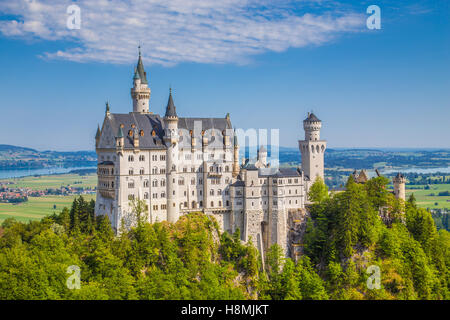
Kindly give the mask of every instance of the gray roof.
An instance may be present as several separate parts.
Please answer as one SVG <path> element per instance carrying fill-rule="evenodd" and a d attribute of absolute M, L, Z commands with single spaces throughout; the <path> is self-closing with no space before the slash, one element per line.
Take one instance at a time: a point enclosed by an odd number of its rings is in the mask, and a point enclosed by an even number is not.
<path fill-rule="evenodd" d="M 300 171 L 296 168 L 260 168 L 258 173 L 260 177 L 300 177 L 301 175 Z"/>
<path fill-rule="evenodd" d="M 159 115 L 135 113 L 131 113 L 127 114 L 109 114 L 111 115 L 104 120 L 111 126 L 111 132 L 116 133 L 117 131 L 117 136 L 124 135 L 124 148 L 134 148 L 133 143 L 133 137 L 137 131 L 139 138 L 139 147 L 143 149 L 156 149 L 165 148 L 163 140 L 164 133 L 163 129 L 162 120 Z M 140 136 L 140 132 L 142 129 L 144 133 L 144 136 Z M 155 132 L 155 136 L 152 136 L 153 129 Z M 129 133 L 130 129 L 132 133 L 131 137 Z M 123 129 L 122 131 L 121 125 L 123 125 Z M 135 128 L 131 127 L 135 124 Z"/>
<path fill-rule="evenodd" d="M 308 113 L 308 117 L 303 121 L 316 122 L 321 122 L 321 120 L 317 118 L 318 117 L 313 114 L 315 113 L 310 112 L 312 113 Z"/>
<path fill-rule="evenodd" d="M 177 117 L 176 108 L 174 104 L 172 96 L 172 92 L 170 88 L 170 92 L 168 102 L 166 108 L 165 117 Z"/>
<path fill-rule="evenodd" d="M 245 185 L 244 181 L 240 180 L 235 181 L 233 184 L 230 185 L 236 187 L 241 187 L 245 186 Z"/>
<path fill-rule="evenodd" d="M 164 119 L 157 114 L 141 113 L 135 113 L 121 114 L 111 113 L 105 120 L 103 127 L 110 126 L 110 129 L 107 133 L 104 129 L 101 136 L 111 135 L 112 141 L 119 136 L 121 131 L 124 138 L 124 148 L 134 148 L 133 143 L 133 137 L 135 130 L 139 133 L 143 129 L 144 136 L 139 135 L 139 147 L 142 149 L 157 149 L 166 148 L 165 143 L 163 139 L 164 135 Z M 215 129 L 220 132 L 210 138 L 208 143 L 210 147 L 218 146 L 223 147 L 223 141 L 222 136 L 216 136 L 225 129 L 232 129 L 229 119 L 223 118 L 178 118 L 178 128 L 183 130 L 184 135 L 180 135 L 180 146 L 191 146 L 191 137 L 189 133 L 190 130 L 197 135 L 197 146 L 201 146 L 201 131 Z M 101 142 L 105 140 L 101 138 L 99 148 L 109 148 L 113 146 Z M 195 132 L 194 125 L 197 120 L 201 126 L 199 132 Z M 132 130 L 133 135 L 131 136 L 127 133 Z M 152 136 L 153 129 L 155 132 L 155 136 Z M 119 126 L 123 124 L 123 129 Z M 135 124 L 135 128 L 131 127 Z"/>
<path fill-rule="evenodd" d="M 255 160 L 253 159 L 245 159 L 245 163 L 242 166 L 243 169 L 250 170 L 258 170 L 258 169 L 255 165 Z"/>

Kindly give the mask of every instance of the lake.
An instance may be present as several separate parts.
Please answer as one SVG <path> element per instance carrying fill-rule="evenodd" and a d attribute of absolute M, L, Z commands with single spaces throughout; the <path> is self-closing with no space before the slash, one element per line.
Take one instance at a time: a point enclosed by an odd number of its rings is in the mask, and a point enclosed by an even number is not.
<path fill-rule="evenodd" d="M 439 168 L 413 168 L 401 169 L 397 169 L 381 170 L 381 173 L 387 174 L 391 173 L 395 173 L 399 172 L 404 173 L 420 173 L 425 174 L 441 172 L 442 173 L 450 173 L 450 167 L 441 167 Z"/>
<path fill-rule="evenodd" d="M 66 168 L 62 167 L 48 167 L 50 168 L 32 169 L 9 170 L 0 170 L 0 179 L 16 178 L 28 176 L 39 175 L 61 174 L 68 173 L 73 170 L 86 169 L 94 169 L 97 167 L 70 167 Z"/>

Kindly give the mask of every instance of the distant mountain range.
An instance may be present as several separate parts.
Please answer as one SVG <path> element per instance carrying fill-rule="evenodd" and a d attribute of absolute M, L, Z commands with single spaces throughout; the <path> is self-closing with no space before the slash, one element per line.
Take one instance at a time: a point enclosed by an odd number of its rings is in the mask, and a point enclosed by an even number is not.
<path fill-rule="evenodd" d="M 329 148 L 325 154 L 325 164 L 326 168 L 339 169 L 361 169 L 401 167 L 421 167 L 425 168 L 438 167 L 450 167 L 450 149 L 442 149 L 382 148 L 373 149 L 367 148 Z M 84 167 L 95 166 L 97 162 L 97 157 L 95 151 L 74 151 L 70 152 L 50 151 L 39 151 L 34 149 L 10 145 L 0 145 L 0 170 L 13 169 L 36 169 L 50 167 Z M 297 166 L 301 161 L 301 157 L 298 148 L 292 147 L 278 147 L 280 163 L 284 166 Z M 242 147 L 240 157 L 245 157 L 245 151 Z M 271 154 L 271 146 L 267 146 L 268 154 Z"/>
<path fill-rule="evenodd" d="M 76 151 L 70 152 L 48 151 L 38 151 L 34 149 L 10 145 L 1 144 L 0 147 L 0 170 L 15 169 L 36 169 L 50 167 L 75 167 L 96 166 L 97 158 L 95 151 Z"/>

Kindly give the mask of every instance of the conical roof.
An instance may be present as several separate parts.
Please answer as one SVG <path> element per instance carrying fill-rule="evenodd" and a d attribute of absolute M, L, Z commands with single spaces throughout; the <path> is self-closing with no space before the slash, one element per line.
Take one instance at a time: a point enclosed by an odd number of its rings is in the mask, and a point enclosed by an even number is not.
<path fill-rule="evenodd" d="M 144 69 L 144 68 L 141 55 L 140 48 L 139 49 L 139 56 L 137 66 L 136 68 L 142 84 L 148 84 L 148 83 L 145 70 Z"/>
<path fill-rule="evenodd" d="M 176 108 L 173 101 L 172 95 L 172 91 L 170 88 L 170 92 L 168 102 L 166 109 L 165 117 L 177 117 Z"/>
<path fill-rule="evenodd" d="M 306 119 L 303 121 L 316 122 L 320 122 L 322 121 L 318 118 L 317 117 L 314 113 L 310 112 L 312 113 L 308 113 L 308 115 Z"/>

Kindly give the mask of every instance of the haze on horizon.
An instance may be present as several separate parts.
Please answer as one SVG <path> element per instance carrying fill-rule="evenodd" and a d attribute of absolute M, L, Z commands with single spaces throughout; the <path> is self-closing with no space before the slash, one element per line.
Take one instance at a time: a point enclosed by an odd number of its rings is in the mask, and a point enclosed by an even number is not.
<path fill-rule="evenodd" d="M 178 0 L 157 5 L 137 0 L 134 7 L 125 1 L 116 1 L 116 7 L 102 1 L 98 6 L 85 0 L 74 2 L 81 8 L 81 30 L 67 30 L 67 1 L 20 1 L 15 2 L 0 1 L 0 107 L 2 114 L 0 125 L 0 143 L 28 147 L 39 150 L 73 151 L 94 149 L 94 137 L 97 125 L 103 123 L 105 100 L 109 101 L 113 113 L 129 113 L 132 109 L 130 94 L 138 44 L 142 43 L 142 53 L 151 88 L 150 111 L 162 115 L 167 101 L 169 86 L 173 88 L 175 105 L 180 116 L 223 117 L 229 112 L 235 128 L 280 129 L 280 146 L 297 147 L 297 140 L 303 138 L 302 120 L 311 109 L 323 122 L 321 137 L 327 140 L 330 148 L 450 148 L 450 24 L 448 4 L 442 0 L 431 3 L 398 1 L 393 4 L 388 1 L 296 1 L 232 0 L 220 2 L 205 0 L 198 3 Z M 377 4 L 381 9 L 381 30 L 370 30 L 366 28 L 367 6 Z"/>

